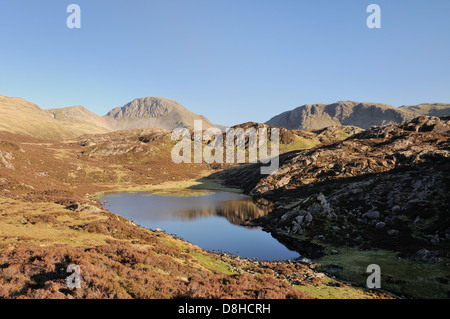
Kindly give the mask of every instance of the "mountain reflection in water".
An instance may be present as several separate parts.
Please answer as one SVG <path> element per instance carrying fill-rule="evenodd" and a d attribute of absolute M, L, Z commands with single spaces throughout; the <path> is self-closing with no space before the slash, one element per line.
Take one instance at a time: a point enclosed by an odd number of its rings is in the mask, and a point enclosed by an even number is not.
<path fill-rule="evenodd" d="M 248 198 L 246 199 L 218 202 L 212 207 L 204 207 L 201 209 L 190 209 L 175 211 L 174 213 L 182 219 L 189 220 L 211 215 L 223 216 L 230 222 L 236 225 L 241 225 L 247 223 L 252 220 L 263 216 L 269 213 L 270 209 L 267 207 L 258 206 Z"/>

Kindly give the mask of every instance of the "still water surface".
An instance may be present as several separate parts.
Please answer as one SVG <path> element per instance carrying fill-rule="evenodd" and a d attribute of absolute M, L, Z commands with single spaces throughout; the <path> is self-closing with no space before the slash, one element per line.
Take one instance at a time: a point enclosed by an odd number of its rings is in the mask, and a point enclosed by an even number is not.
<path fill-rule="evenodd" d="M 268 211 L 259 207 L 251 201 L 249 197 L 244 195 L 226 192 L 213 192 L 206 195 L 185 197 L 156 195 L 142 192 L 143 193 L 117 193 L 108 195 L 100 199 L 104 207 L 116 214 L 134 221 L 141 226 L 153 229 L 159 228 L 184 239 L 206 250 L 228 252 L 242 257 L 255 258 L 262 260 L 271 260 L 294 259 L 300 257 L 298 253 L 287 248 L 266 232 L 262 231 L 259 227 L 249 227 L 240 225 L 246 221 L 265 215 Z"/>

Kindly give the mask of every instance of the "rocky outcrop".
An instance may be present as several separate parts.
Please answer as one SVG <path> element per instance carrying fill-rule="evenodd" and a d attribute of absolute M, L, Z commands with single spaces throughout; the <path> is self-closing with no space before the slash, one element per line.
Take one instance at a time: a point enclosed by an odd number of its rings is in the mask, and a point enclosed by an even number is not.
<path fill-rule="evenodd" d="M 287 234 L 303 234 L 305 229 L 310 226 L 315 218 L 324 218 L 331 221 L 337 217 L 329 203 L 327 201 L 324 195 L 320 193 L 320 194 L 311 196 L 301 201 L 298 205 L 282 214 L 275 226 L 283 231 Z"/>
<path fill-rule="evenodd" d="M 13 162 L 14 158 L 14 156 L 9 152 L 0 151 L 0 164 L 2 164 L 5 168 L 10 169 L 15 169 Z"/>
<path fill-rule="evenodd" d="M 77 143 L 81 146 L 85 148 L 83 155 L 91 157 L 98 156 L 104 157 L 113 156 L 120 156 L 128 154 L 139 154 L 139 156 L 152 156 L 156 154 L 157 149 L 152 142 L 169 143 L 170 139 L 170 132 L 162 129 L 135 129 L 137 130 L 132 130 L 113 132 L 106 134 L 99 134 L 80 137 Z"/>
<path fill-rule="evenodd" d="M 421 261 L 434 264 L 434 263 L 438 263 L 442 261 L 442 258 L 438 257 L 438 253 L 435 251 L 430 251 L 426 249 L 421 249 L 411 256 L 411 258 L 417 261 Z"/>
<path fill-rule="evenodd" d="M 279 158 L 280 164 L 280 168 L 277 172 L 281 177 L 283 174 L 283 169 L 281 169 L 285 163 L 289 163 L 292 159 L 296 157 L 299 151 L 289 151 L 283 154 L 283 149 L 294 149 L 305 148 L 315 146 L 319 146 L 330 145 L 362 131 L 360 128 L 349 126 L 334 126 L 319 130 L 288 130 L 280 128 L 280 154 Z M 226 184 L 238 188 L 243 189 L 245 193 L 255 192 L 255 188 L 258 184 L 265 176 L 260 174 L 261 163 L 246 164 L 228 169 L 224 171 L 213 174 L 210 178 L 217 178 L 221 180 Z M 256 128 L 265 127 L 269 130 L 270 126 L 263 124 L 250 122 L 233 127 L 246 129 L 249 127 L 254 127 Z M 288 174 L 277 181 L 278 187 L 289 183 L 290 179 Z M 260 185 L 261 189 L 257 191 L 263 193 L 272 189 L 267 185 Z M 286 172 L 290 169 L 286 167 Z M 246 143 L 249 141 L 247 137 Z M 270 133 L 268 135 L 270 140 Z"/>
<path fill-rule="evenodd" d="M 291 153 L 287 159 L 283 161 L 278 171 L 268 177 L 261 179 L 249 193 L 254 196 L 269 196 L 278 190 L 293 189 L 309 184 L 363 175 L 387 172 L 402 167 L 407 167 L 421 163 L 443 159 L 447 160 L 450 156 L 449 148 L 450 122 L 448 118 L 426 117 L 419 117 L 407 123 L 387 126 L 375 127 L 354 135 L 343 141 L 324 147 L 319 147 L 308 150 Z"/>

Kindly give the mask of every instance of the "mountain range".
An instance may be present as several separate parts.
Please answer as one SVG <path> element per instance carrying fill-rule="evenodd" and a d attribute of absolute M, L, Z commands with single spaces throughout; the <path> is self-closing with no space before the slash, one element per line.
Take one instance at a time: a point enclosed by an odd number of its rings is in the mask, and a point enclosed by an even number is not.
<path fill-rule="evenodd" d="M 20 98 L 0 95 L 0 131 L 6 131 L 39 138 L 62 139 L 68 139 L 87 134 L 96 134 L 128 129 L 159 128 L 171 131 L 178 127 L 193 127 L 194 120 L 203 120 L 203 129 L 211 127 L 224 127 L 213 124 L 204 116 L 193 113 L 179 103 L 171 99 L 162 97 L 150 97 L 138 98 L 120 107 L 114 108 L 105 115 L 100 117 L 83 106 L 76 106 L 61 108 L 42 109 L 37 105 Z M 377 103 L 365 103 L 350 101 L 342 101 L 332 104 L 318 104 L 304 105 L 275 116 L 264 124 L 289 129 L 320 129 L 331 126 L 355 126 L 366 129 L 372 126 L 401 123 L 422 115 L 435 116 L 443 116 L 450 115 L 450 104 L 424 104 L 396 107 L 389 105 Z"/>
<path fill-rule="evenodd" d="M 266 124 L 273 126 L 282 127 L 288 129 L 320 129 L 329 126 L 349 125 L 359 127 L 365 129 L 375 126 L 401 123 L 422 115 L 431 116 L 443 116 L 450 115 L 450 104 L 437 103 L 433 104 L 422 104 L 411 106 L 406 106 L 396 107 L 389 105 L 377 103 L 365 103 L 350 101 L 338 101 L 340 102 L 329 104 L 317 104 L 303 105 L 292 110 L 284 112 L 271 118 Z"/>
<path fill-rule="evenodd" d="M 42 109 L 37 105 L 20 98 L 0 95 L 0 131 L 29 135 L 39 138 L 64 139 L 73 138 L 85 134 L 95 134 L 121 130 L 145 128 L 160 128 L 168 130 L 172 130 L 178 127 L 193 127 L 194 120 L 203 120 L 203 128 L 208 128 L 214 126 L 206 117 L 193 113 L 176 101 L 161 97 L 152 97 L 138 98 L 123 106 L 114 108 L 104 116 L 100 116 L 90 111 L 83 106 L 76 106 L 61 108 Z"/>

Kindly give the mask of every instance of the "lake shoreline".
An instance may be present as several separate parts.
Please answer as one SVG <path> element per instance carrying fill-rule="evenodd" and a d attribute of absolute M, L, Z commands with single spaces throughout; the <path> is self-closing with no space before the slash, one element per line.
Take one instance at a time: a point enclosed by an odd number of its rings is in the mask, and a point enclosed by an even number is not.
<path fill-rule="evenodd" d="M 216 190 L 202 190 L 198 189 L 190 196 L 171 196 L 167 193 L 163 194 L 146 192 L 122 193 L 112 193 L 100 199 L 104 208 L 134 222 L 142 227 L 153 229 L 159 229 L 183 239 L 209 251 L 216 251 L 231 252 L 242 257 L 253 258 L 264 260 L 300 259 L 304 254 L 286 246 L 269 233 L 265 231 L 252 221 L 271 212 L 255 204 L 250 197 L 242 194 L 232 193 Z"/>

